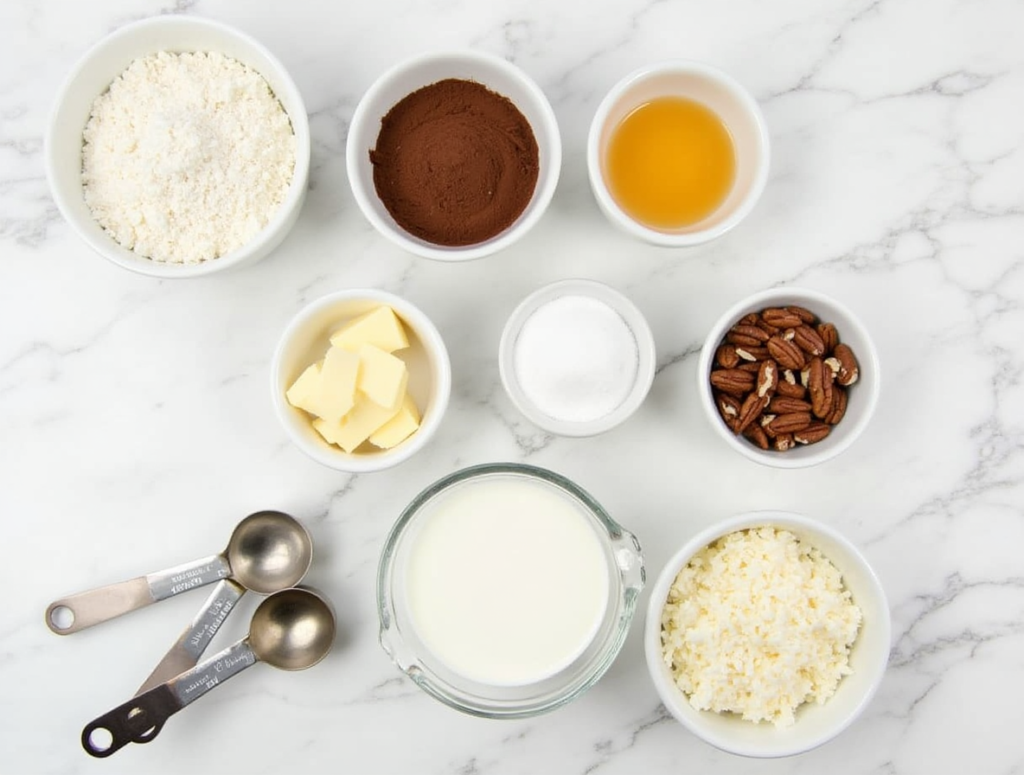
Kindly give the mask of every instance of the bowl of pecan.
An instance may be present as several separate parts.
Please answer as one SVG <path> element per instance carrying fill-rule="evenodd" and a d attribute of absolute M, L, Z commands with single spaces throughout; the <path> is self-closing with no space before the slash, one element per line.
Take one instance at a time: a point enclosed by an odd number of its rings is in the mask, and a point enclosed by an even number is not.
<path fill-rule="evenodd" d="M 701 351 L 698 372 L 698 389 L 706 414 L 718 434 L 733 448 L 753 461 L 782 469 L 813 466 L 835 457 L 850 446 L 864 431 L 875 409 L 879 395 L 880 375 L 877 353 L 867 329 L 850 310 L 836 300 L 810 289 L 775 288 L 752 295 L 729 309 L 712 328 Z"/>

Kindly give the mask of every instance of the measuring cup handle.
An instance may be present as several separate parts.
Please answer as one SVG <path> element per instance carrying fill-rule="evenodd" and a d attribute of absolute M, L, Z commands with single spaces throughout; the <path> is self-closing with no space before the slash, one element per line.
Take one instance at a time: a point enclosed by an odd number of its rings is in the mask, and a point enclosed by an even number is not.
<path fill-rule="evenodd" d="M 231 579 L 222 579 L 216 586 L 199 613 L 185 629 L 174 644 L 136 693 L 141 694 L 195 667 L 199 659 L 214 636 L 246 590 L 242 585 Z"/>
<path fill-rule="evenodd" d="M 103 758 L 111 755 L 129 743 L 147 743 L 157 736 L 168 718 L 183 707 L 172 690 L 167 685 L 162 685 L 138 696 L 92 721 L 82 730 L 81 743 L 86 752 L 95 757 Z"/>
<path fill-rule="evenodd" d="M 216 555 L 145 576 L 97 588 L 66 597 L 51 603 L 46 610 L 45 621 L 50 630 L 57 634 L 67 635 L 192 589 L 230 576 L 230 566 L 223 555 Z"/>

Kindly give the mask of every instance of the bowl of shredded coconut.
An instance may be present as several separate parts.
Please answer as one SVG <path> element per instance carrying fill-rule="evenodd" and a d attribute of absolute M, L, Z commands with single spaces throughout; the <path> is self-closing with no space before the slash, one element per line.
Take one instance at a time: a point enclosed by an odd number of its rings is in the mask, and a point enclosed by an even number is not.
<path fill-rule="evenodd" d="M 301 95 L 280 61 L 255 39 L 224 24 L 194 17 L 162 16 L 123 26 L 93 47 L 76 65 L 54 103 L 46 139 L 47 176 L 54 199 L 63 216 L 91 248 L 118 265 L 143 274 L 161 277 L 197 277 L 261 258 L 278 246 L 297 220 L 307 189 L 310 149 L 308 120 Z"/>
<path fill-rule="evenodd" d="M 645 649 L 649 672 L 666 709 L 681 723 L 711 745 L 735 754 L 765 758 L 795 755 L 823 744 L 847 728 L 863 711 L 879 686 L 887 664 L 892 629 L 885 591 L 863 555 L 847 539 L 825 525 L 797 514 L 767 511 L 744 514 L 711 526 L 691 539 L 668 561 L 651 593 L 645 626 Z"/>

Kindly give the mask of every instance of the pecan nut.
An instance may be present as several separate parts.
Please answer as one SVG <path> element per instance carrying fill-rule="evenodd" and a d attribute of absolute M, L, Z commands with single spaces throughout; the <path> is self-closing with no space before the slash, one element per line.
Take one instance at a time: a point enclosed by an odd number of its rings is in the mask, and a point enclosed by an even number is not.
<path fill-rule="evenodd" d="M 812 418 L 810 413 L 806 412 L 793 412 L 795 413 L 779 414 L 774 416 L 765 427 L 769 430 L 776 436 L 787 433 L 794 433 L 803 430 L 812 424 Z"/>
<path fill-rule="evenodd" d="M 831 409 L 832 399 L 833 376 L 831 370 L 820 357 L 815 357 L 809 361 L 807 369 L 808 378 L 807 385 L 811 400 L 813 414 L 819 418 L 825 417 Z"/>
<path fill-rule="evenodd" d="M 802 350 L 794 342 L 786 340 L 780 335 L 770 337 L 767 343 L 767 349 L 772 358 L 777 361 L 780 367 L 786 369 L 801 370 L 805 363 L 805 358 Z"/>
<path fill-rule="evenodd" d="M 745 399 L 741 407 L 735 430 L 736 433 L 742 433 L 757 418 L 761 415 L 768 402 L 768 398 L 759 396 L 755 390 L 749 394 Z"/>
<path fill-rule="evenodd" d="M 793 433 L 793 440 L 800 444 L 809 444 L 816 443 L 828 436 L 831 430 L 831 426 L 821 422 L 817 422 L 800 431 Z"/>
<path fill-rule="evenodd" d="M 839 343 L 838 331 L 833 323 L 822 323 L 817 326 L 817 331 L 823 342 L 826 353 L 831 353 Z"/>
<path fill-rule="evenodd" d="M 772 326 L 780 329 L 791 328 L 801 325 L 804 321 L 800 316 L 789 310 L 782 308 L 768 308 L 761 313 L 764 322 Z"/>
<path fill-rule="evenodd" d="M 744 437 L 750 440 L 762 450 L 768 450 L 770 446 L 769 438 L 758 422 L 748 426 L 743 433 Z"/>
<path fill-rule="evenodd" d="M 835 384 L 833 387 L 833 395 L 831 408 L 827 416 L 823 418 L 825 422 L 831 425 L 835 425 L 839 423 L 845 415 L 847 407 L 848 397 L 847 391 L 841 385 Z"/>
<path fill-rule="evenodd" d="M 754 387 L 756 375 L 750 372 L 737 369 L 719 369 L 711 371 L 710 381 L 713 386 L 721 391 L 741 398 Z"/>
<path fill-rule="evenodd" d="M 795 442 L 793 434 L 786 433 L 778 435 L 773 439 L 773 445 L 776 450 L 782 452 L 786 451 L 795 447 Z"/>
<path fill-rule="evenodd" d="M 756 394 L 760 397 L 766 399 L 766 403 L 775 392 L 778 382 L 778 367 L 775 361 L 769 359 L 761 362 L 756 382 Z"/>
<path fill-rule="evenodd" d="M 856 382 L 859 377 L 859 364 L 851 348 L 845 344 L 838 344 L 832 354 L 839 361 L 840 366 L 836 381 L 841 385 L 845 387 L 851 385 Z"/>
<path fill-rule="evenodd" d="M 794 328 L 792 340 L 803 350 L 811 356 L 821 356 L 826 352 L 824 343 L 817 331 L 806 325 L 801 325 Z"/>
<path fill-rule="evenodd" d="M 768 411 L 779 414 L 802 412 L 810 413 L 812 410 L 812 405 L 808 402 L 799 398 L 792 397 L 780 394 L 776 394 L 770 401 L 768 407 Z"/>
<path fill-rule="evenodd" d="M 755 325 L 746 325 L 736 324 L 727 334 L 726 341 L 736 345 L 754 347 L 762 346 L 769 339 L 769 334 Z"/>
<path fill-rule="evenodd" d="M 806 390 L 801 384 L 782 379 L 775 390 L 778 395 L 796 399 L 803 399 L 806 395 Z"/>
<path fill-rule="evenodd" d="M 718 410 L 723 419 L 729 427 L 735 431 L 735 425 L 739 416 L 740 406 L 740 402 L 733 396 L 726 393 L 718 392 L 715 397 Z"/>
<path fill-rule="evenodd" d="M 812 312 L 803 307 L 794 305 L 789 305 L 784 309 L 798 316 L 805 324 L 812 325 L 817 322 L 817 316 Z"/>
<path fill-rule="evenodd" d="M 735 345 L 736 352 L 739 358 L 743 360 L 752 362 L 762 360 L 768 357 L 769 353 L 766 347 L 760 346 L 751 346 Z"/>
<path fill-rule="evenodd" d="M 715 360 L 718 365 L 726 369 L 734 368 L 738 364 L 740 359 L 737 353 L 734 345 L 726 343 L 718 347 L 715 356 Z"/>

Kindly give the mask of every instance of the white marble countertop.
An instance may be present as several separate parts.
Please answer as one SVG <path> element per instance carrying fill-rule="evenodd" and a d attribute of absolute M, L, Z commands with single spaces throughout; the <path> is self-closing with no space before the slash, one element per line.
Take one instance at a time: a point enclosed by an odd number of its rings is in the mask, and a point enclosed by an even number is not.
<path fill-rule="evenodd" d="M 794 0 L 790 2 L 473 2 L 269 3 L 8 0 L 0 13 L 0 510 L 4 524 L 0 648 L 0 772 L 636 773 L 640 772 L 883 773 L 1011 773 L 1024 771 L 1021 692 L 1024 687 L 1024 314 L 1024 5 L 1014 0 Z M 642 539 L 651 578 L 680 543 L 711 521 L 757 507 L 796 510 L 837 527 L 864 549 L 890 595 L 893 623 L 892 662 L 878 694 L 858 723 L 818 751 L 777 761 L 749 761 L 710 749 L 665 714 L 647 677 L 637 625 L 609 674 L 571 706 L 531 721 L 497 722 L 463 716 L 431 700 L 393 667 L 378 645 L 373 583 L 382 539 L 405 504 L 431 481 L 466 464 L 525 460 L 569 475 Z M 284 61 L 304 94 L 314 135 L 311 191 L 296 228 L 274 255 L 253 267 L 205 279 L 162 282 L 122 271 L 93 254 L 59 217 L 43 173 L 43 128 L 55 93 L 76 59 L 104 34 L 129 21 L 158 13 L 190 13 L 226 21 L 256 36 Z M 532 75 L 551 98 L 564 137 L 564 167 L 552 207 L 532 234 L 504 253 L 462 266 L 408 256 L 374 232 L 355 207 L 346 179 L 343 153 L 348 121 L 359 96 L 385 68 L 415 52 L 467 46 L 506 56 Z M 157 740 L 100 762 L 83 754 L 78 739 L 84 723 L 128 698 L 203 599 L 197 592 L 65 639 L 43 626 L 45 604 L 61 595 L 218 552 L 238 518 L 261 508 L 281 508 L 305 520 L 315 537 L 317 555 L 308 580 L 334 599 L 342 629 L 333 654 L 314 670 L 288 674 L 259 665 L 172 720 Z M 773 141 L 772 175 L 759 206 L 740 228 L 710 246 L 685 252 L 644 246 L 613 230 L 596 209 L 585 176 L 586 129 L 602 94 L 625 73 L 646 63 L 675 56 L 706 60 L 738 77 L 763 105 Z M 285 322 L 304 304 L 332 290 L 364 285 L 407 296 L 431 315 L 448 343 L 455 372 L 451 405 L 438 437 L 419 457 L 390 472 L 352 477 L 322 468 L 290 445 L 271 412 L 267 369 Z M 879 410 L 865 435 L 841 457 L 811 470 L 776 471 L 743 460 L 713 436 L 698 406 L 694 371 L 704 333 L 724 308 L 757 289 L 792 284 L 823 290 L 855 309 L 876 337 L 885 375 Z M 549 438 L 518 415 L 500 387 L 495 354 L 504 318 L 525 295 L 545 282 L 576 276 L 595 278 L 626 292 L 648 316 L 658 343 L 659 372 L 647 402 L 627 424 L 599 438 Z M 228 644 L 247 630 L 247 616 L 234 616 L 217 639 Z"/>

